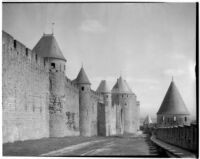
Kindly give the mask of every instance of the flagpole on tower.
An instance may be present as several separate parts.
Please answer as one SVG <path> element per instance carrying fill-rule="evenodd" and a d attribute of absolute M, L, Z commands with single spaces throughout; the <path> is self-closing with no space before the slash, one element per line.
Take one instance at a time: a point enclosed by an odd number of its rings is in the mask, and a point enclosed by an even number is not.
<path fill-rule="evenodd" d="M 52 23 L 52 36 L 54 33 L 54 27 L 55 23 L 53 21 Z"/>

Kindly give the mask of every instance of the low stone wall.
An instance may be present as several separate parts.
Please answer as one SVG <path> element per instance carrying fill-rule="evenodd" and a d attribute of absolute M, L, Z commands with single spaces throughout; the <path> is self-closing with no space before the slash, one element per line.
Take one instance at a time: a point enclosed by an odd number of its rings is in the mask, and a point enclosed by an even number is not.
<path fill-rule="evenodd" d="M 186 125 L 182 126 L 171 127 L 159 128 L 155 129 L 155 131 L 157 139 L 159 139 L 165 142 L 182 148 L 195 152 L 197 151 L 197 134 L 197 125 L 195 124 L 191 124 L 190 126 Z"/>

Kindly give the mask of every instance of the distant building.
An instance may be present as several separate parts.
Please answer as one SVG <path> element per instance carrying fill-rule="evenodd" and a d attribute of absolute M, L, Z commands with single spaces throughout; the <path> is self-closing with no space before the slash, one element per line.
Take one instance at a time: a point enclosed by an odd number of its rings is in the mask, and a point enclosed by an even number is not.
<path fill-rule="evenodd" d="M 129 87 L 126 81 L 120 77 L 117 81 L 112 90 L 109 89 L 105 80 L 102 81 L 96 91 L 92 91 L 90 82 L 83 67 L 80 70 L 75 80 L 71 80 L 65 75 L 66 65 L 67 61 L 63 55 L 59 47 L 53 34 L 44 34 L 33 49 L 32 51 L 5 32 L 3 32 L 2 46 L 3 50 L 2 56 L 3 60 L 3 78 L 2 82 L 3 92 L 2 101 L 3 109 L 3 143 L 16 141 L 20 140 L 37 139 L 45 137 L 84 136 L 101 136 L 120 135 L 126 133 L 135 133 L 139 128 L 139 103 L 136 98 L 136 96 Z"/>
<path fill-rule="evenodd" d="M 148 114 L 143 123 L 143 127 L 146 128 L 147 128 L 151 127 L 153 123 L 150 116 Z"/>
<path fill-rule="evenodd" d="M 157 126 L 160 127 L 178 126 L 180 125 L 189 124 L 189 112 L 178 90 L 176 86 L 174 81 L 172 80 L 167 92 L 157 114 Z"/>

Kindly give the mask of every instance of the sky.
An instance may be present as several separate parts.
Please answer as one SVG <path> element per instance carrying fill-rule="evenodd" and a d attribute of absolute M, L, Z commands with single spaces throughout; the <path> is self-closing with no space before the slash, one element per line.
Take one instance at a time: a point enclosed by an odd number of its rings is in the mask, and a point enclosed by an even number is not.
<path fill-rule="evenodd" d="M 148 115 L 155 117 L 173 77 L 175 83 L 191 115 L 194 116 L 196 112 L 195 73 L 196 49 L 196 16 L 195 3 L 17 3 L 3 3 L 3 30 L 8 33 L 31 49 L 34 47 L 44 33 L 52 33 L 52 22 L 54 22 L 53 32 L 63 54 L 67 60 L 66 67 L 66 76 L 71 79 L 75 79 L 80 69 L 82 64 L 92 85 L 92 89 L 96 90 L 101 80 L 106 79 L 111 90 L 120 74 L 127 81 L 140 102 L 140 116 L 144 117 Z"/>

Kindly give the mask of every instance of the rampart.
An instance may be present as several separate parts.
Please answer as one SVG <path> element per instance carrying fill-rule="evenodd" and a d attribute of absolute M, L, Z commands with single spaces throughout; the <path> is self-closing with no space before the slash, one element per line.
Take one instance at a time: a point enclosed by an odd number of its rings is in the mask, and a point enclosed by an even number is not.
<path fill-rule="evenodd" d="M 67 128 L 66 135 L 69 136 L 75 136 L 80 135 L 79 130 L 79 90 L 77 85 L 73 84 L 71 80 L 69 78 L 65 77 L 65 109 L 64 109 L 66 117 L 66 123 L 65 123 Z"/>
<path fill-rule="evenodd" d="M 48 65 L 43 58 L 40 57 L 8 34 L 4 32 L 2 33 L 3 39 L 2 38 L 3 47 L 2 55 L 3 59 L 2 87 L 3 93 L 2 97 L 3 113 L 3 142 L 12 142 L 18 140 L 36 139 L 49 136 L 49 112 L 48 108 L 49 102 L 49 80 Z"/>
<path fill-rule="evenodd" d="M 197 141 L 198 143 L 197 136 L 198 138 L 197 129 L 197 125 L 195 124 L 191 124 L 190 126 L 186 125 L 182 126 L 166 127 L 160 128 L 155 129 L 156 137 L 161 140 L 165 142 L 173 145 L 178 146 L 185 149 L 195 152 L 197 151 Z"/>

